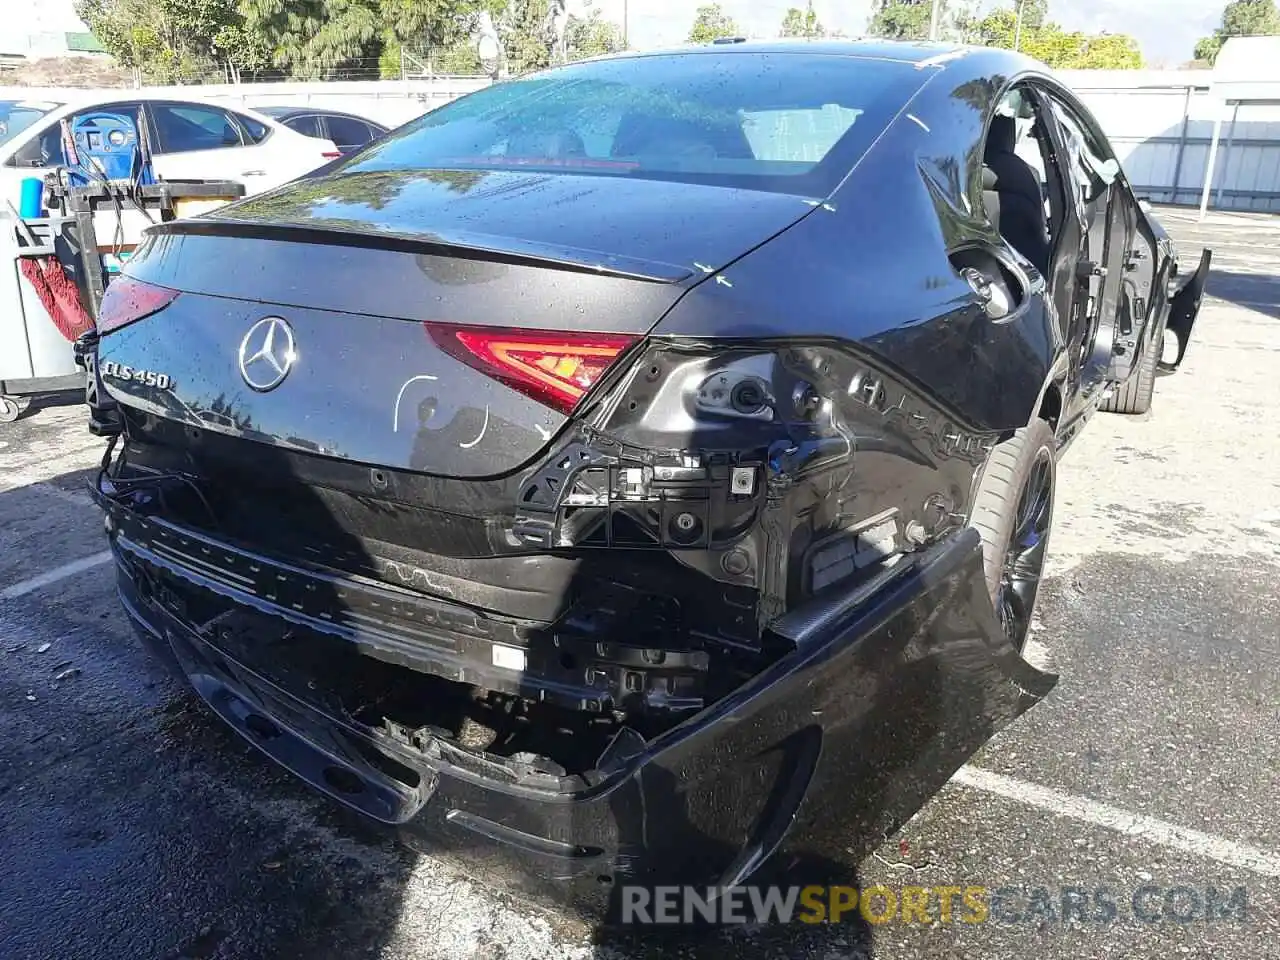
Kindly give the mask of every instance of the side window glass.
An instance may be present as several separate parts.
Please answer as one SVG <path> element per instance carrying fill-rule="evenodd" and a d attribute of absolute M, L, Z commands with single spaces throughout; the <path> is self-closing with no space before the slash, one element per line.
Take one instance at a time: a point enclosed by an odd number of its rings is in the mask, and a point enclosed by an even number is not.
<path fill-rule="evenodd" d="M 196 104 L 174 104 L 159 103 L 151 105 L 159 140 L 157 153 L 174 153 L 217 149 L 242 145 L 239 130 L 226 112 L 220 109 Z"/>
<path fill-rule="evenodd" d="M 256 120 L 239 113 L 234 115 L 251 140 L 255 143 L 260 143 L 265 139 L 270 129 L 265 125 Z"/>
<path fill-rule="evenodd" d="M 331 140 L 337 145 L 343 147 L 355 147 L 362 146 L 370 140 L 369 128 L 362 122 L 344 117 L 330 116 L 328 122 Z"/>
<path fill-rule="evenodd" d="M 65 163 L 62 141 L 62 132 L 61 121 L 46 129 L 39 137 L 40 149 L 40 154 L 44 166 L 55 166 Z"/>
<path fill-rule="evenodd" d="M 41 133 L 39 139 L 39 151 L 44 166 L 55 166 L 67 163 L 62 136 L 62 122 L 51 125 Z M 136 103 L 113 103 L 93 107 L 76 113 L 64 119 L 73 133 L 76 121 L 88 116 L 107 114 L 114 114 L 126 117 L 140 128 L 140 105 Z M 138 133 L 142 135 L 141 128 Z"/>
<path fill-rule="evenodd" d="M 295 131 L 305 136 L 318 138 L 322 138 L 323 134 L 320 127 L 319 118 L 313 115 L 303 115 L 305 116 L 294 117 L 284 121 L 286 125 Z"/>

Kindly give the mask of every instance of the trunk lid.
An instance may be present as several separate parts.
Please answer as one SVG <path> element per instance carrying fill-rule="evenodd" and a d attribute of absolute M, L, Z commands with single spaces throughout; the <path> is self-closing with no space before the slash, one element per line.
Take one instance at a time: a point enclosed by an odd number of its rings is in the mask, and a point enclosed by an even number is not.
<path fill-rule="evenodd" d="M 125 406 L 224 434 L 368 464 L 457 479 L 506 475 L 537 455 L 569 419 L 569 410 L 477 359 L 433 325 L 510 330 L 513 339 L 623 346 L 644 336 L 691 285 L 802 217 L 812 207 L 799 197 L 719 187 L 607 177 L 473 171 L 418 171 L 317 176 L 196 219 L 154 227 L 126 270 L 133 279 L 180 292 L 160 311 L 102 336 L 98 358 L 108 392 Z M 597 364 L 625 363 L 626 350 L 602 351 Z"/>

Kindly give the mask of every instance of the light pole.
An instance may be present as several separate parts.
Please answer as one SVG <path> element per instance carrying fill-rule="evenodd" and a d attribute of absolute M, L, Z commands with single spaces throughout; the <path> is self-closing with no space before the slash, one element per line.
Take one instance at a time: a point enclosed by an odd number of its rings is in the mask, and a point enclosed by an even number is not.
<path fill-rule="evenodd" d="M 623 24 L 622 28 L 623 36 L 623 46 L 624 50 L 629 49 L 629 0 L 623 0 Z"/>
<path fill-rule="evenodd" d="M 932 0 L 932 6 L 929 33 L 929 41 L 936 41 L 938 38 L 939 25 L 942 0 Z"/>
<path fill-rule="evenodd" d="M 1013 48 L 1016 53 L 1020 48 L 1020 38 L 1023 19 L 1023 13 L 1025 0 L 1018 0 L 1017 7 L 1017 13 L 1015 27 L 1014 47 Z"/>

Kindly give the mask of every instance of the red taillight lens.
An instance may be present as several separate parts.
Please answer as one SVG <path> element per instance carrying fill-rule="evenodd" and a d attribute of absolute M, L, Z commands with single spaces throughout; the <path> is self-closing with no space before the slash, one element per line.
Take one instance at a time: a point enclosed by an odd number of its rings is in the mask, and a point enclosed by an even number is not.
<path fill-rule="evenodd" d="M 451 355 L 522 392 L 564 413 L 570 413 L 582 398 L 626 349 L 638 340 L 636 336 L 592 333 L 574 334 L 561 332 L 469 327 L 427 324 L 428 329 L 437 343 Z"/>
<path fill-rule="evenodd" d="M 333 159 L 341 157 L 342 155 L 341 151 L 335 151 L 322 151 L 322 157 L 326 159 Z"/>
<path fill-rule="evenodd" d="M 96 326 L 101 335 L 156 313 L 179 296 L 179 291 L 150 284 L 123 275 L 117 277 L 106 286 L 99 310 Z"/>

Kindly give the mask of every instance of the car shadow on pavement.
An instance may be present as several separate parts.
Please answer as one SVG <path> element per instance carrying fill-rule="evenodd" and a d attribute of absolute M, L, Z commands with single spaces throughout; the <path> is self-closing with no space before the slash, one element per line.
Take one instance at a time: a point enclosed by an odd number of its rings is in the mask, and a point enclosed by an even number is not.
<path fill-rule="evenodd" d="M 380 958 L 394 937 L 415 858 L 338 807 L 307 791 L 229 732 L 133 641 L 115 592 L 112 567 L 98 564 L 44 587 L 0 599 L 0 730 L 0 797 L 5 806 L 0 832 L 5 868 L 0 874 L 0 956 L 38 960 L 204 960 L 265 957 Z M 0 493 L 0 525 L 5 528 L 7 548 L 25 554 L 0 586 L 12 586 L 104 547 L 99 511 L 48 491 L 76 494 L 97 470 L 72 471 Z M 58 522 L 35 542 L 13 523 L 41 510 Z"/>
<path fill-rule="evenodd" d="M 1211 269 L 1206 287 L 1206 295 L 1244 307 L 1249 310 L 1280 320 L 1280 279 L 1273 275 L 1235 272 L 1215 268 Z"/>

